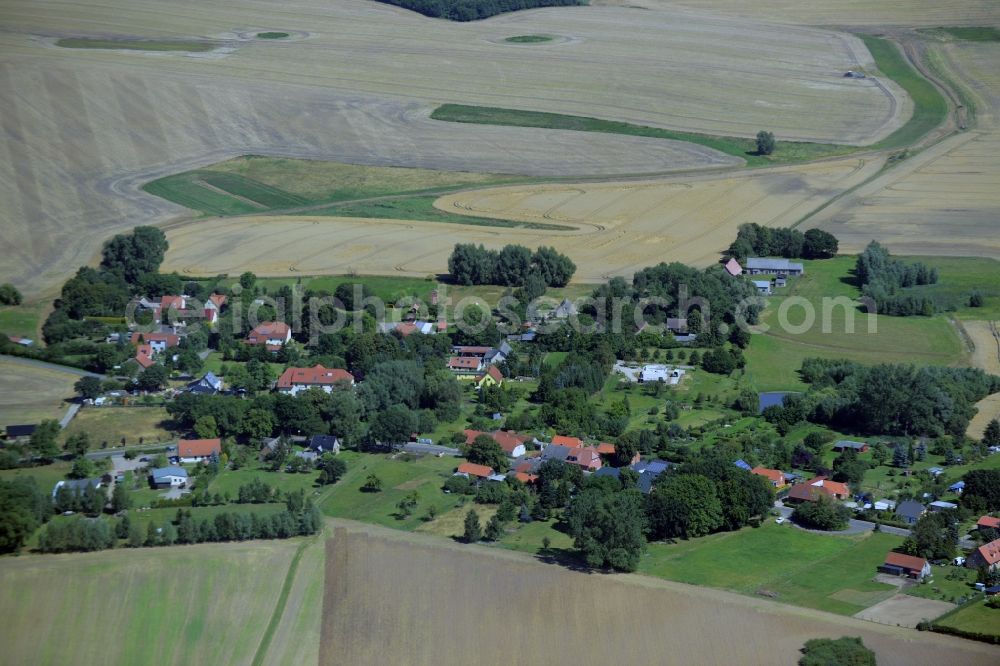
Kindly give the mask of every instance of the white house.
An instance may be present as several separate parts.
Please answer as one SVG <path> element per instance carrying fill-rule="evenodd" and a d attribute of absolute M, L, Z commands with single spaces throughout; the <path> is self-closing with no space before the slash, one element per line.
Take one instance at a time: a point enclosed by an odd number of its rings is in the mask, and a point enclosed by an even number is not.
<path fill-rule="evenodd" d="M 770 280 L 753 280 L 753 284 L 754 284 L 758 292 L 762 295 L 771 295 L 772 291 L 772 284 Z"/>
<path fill-rule="evenodd" d="M 276 387 L 279 392 L 294 395 L 311 388 L 319 388 L 329 394 L 337 385 L 353 386 L 355 382 L 352 374 L 346 370 L 335 368 L 329 369 L 319 364 L 311 368 L 287 368 L 278 380 Z"/>

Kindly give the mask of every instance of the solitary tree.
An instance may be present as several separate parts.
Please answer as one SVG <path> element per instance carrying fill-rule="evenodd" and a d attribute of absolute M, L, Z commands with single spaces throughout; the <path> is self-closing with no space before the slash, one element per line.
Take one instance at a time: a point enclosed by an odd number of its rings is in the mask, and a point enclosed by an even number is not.
<path fill-rule="evenodd" d="M 85 399 L 93 399 L 99 397 L 102 392 L 102 384 L 99 378 L 92 376 L 85 376 L 80 379 L 74 384 L 74 388 L 79 395 Z"/>
<path fill-rule="evenodd" d="M 0 286 L 0 304 L 11 305 L 20 305 L 22 302 L 22 295 L 12 283 L 5 283 Z"/>
<path fill-rule="evenodd" d="M 380 478 L 373 473 L 372 473 L 367 476 L 364 485 L 360 488 L 364 492 L 380 492 L 382 489 L 382 482 Z"/>
<path fill-rule="evenodd" d="M 464 540 L 468 543 L 474 543 L 480 541 L 482 537 L 482 531 L 479 517 L 475 510 L 470 509 L 466 515 L 464 523 Z"/>
<path fill-rule="evenodd" d="M 756 139 L 757 153 L 760 155 L 771 155 L 775 148 L 775 139 L 773 133 L 762 130 L 757 133 Z"/>

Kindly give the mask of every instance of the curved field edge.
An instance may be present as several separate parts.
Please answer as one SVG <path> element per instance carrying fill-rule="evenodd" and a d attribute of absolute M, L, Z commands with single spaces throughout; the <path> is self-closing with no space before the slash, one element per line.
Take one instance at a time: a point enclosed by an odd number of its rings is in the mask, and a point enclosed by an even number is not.
<path fill-rule="evenodd" d="M 893 42 L 873 35 L 859 35 L 874 58 L 879 71 L 902 87 L 913 100 L 915 110 L 906 124 L 881 141 L 871 146 L 858 147 L 824 143 L 778 141 L 774 153 L 768 156 L 757 154 L 755 140 L 738 137 L 685 132 L 598 118 L 504 108 L 451 104 L 443 104 L 435 109 L 430 117 L 435 120 L 448 122 L 570 130 L 639 136 L 688 142 L 704 146 L 745 160 L 748 167 L 754 167 L 801 163 L 865 151 L 906 147 L 918 140 L 943 122 L 948 112 L 948 104 L 937 88 L 913 68 Z M 780 128 L 768 128 L 780 136 Z"/>
<path fill-rule="evenodd" d="M 69 38 L 63 38 L 56 41 L 56 46 L 61 48 L 78 49 L 117 50 L 126 50 L 152 52 L 207 52 L 219 48 L 220 44 L 208 41 L 192 40 L 150 40 L 133 38 L 129 39 Z"/>
<path fill-rule="evenodd" d="M 575 229 L 567 225 L 513 222 L 508 220 L 468 216 L 438 210 L 432 205 L 439 195 L 472 186 L 536 182 L 534 179 L 394 167 L 366 167 L 330 162 L 262 157 L 249 155 L 205 167 L 166 176 L 146 183 L 142 188 L 147 193 L 206 215 L 224 217 L 258 213 L 431 221 L 467 225 L 564 231 Z M 332 171 L 352 177 L 352 185 L 313 189 L 292 182 L 297 178 L 303 181 L 316 181 L 316 173 Z M 385 177 L 385 184 L 375 183 L 379 173 Z M 247 173 L 261 173 L 258 177 L 250 177 Z M 255 169 L 262 162 L 263 168 Z"/>

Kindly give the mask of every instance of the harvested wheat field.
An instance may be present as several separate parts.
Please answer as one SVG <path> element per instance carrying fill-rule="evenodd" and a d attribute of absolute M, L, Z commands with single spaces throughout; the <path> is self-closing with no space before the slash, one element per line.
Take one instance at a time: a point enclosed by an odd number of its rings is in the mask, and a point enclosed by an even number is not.
<path fill-rule="evenodd" d="M 28 364 L 14 359 L 0 358 L 0 426 L 12 424 L 35 423 L 44 419 L 61 419 L 66 412 L 68 405 L 67 400 L 75 396 L 73 385 L 79 379 L 79 375 L 65 372 L 52 368 Z"/>
<path fill-rule="evenodd" d="M 1000 657 L 1000 647 L 880 625 L 724 592 L 637 576 L 580 573 L 518 553 L 492 548 L 462 545 L 434 538 L 335 520 L 336 530 L 327 544 L 327 568 L 320 664 L 398 663 L 440 665 L 535 663 L 563 664 L 666 663 L 707 664 L 792 664 L 805 640 L 816 637 L 860 636 L 877 653 L 880 666 L 958 664 L 994 664 Z"/>
<path fill-rule="evenodd" d="M 859 27 L 880 26 L 912 26 L 919 27 L 980 25 L 1000 22 L 1000 5 L 993 0 L 757 0 L 751 3 L 745 0 L 591 0 L 593 5 L 628 6 L 653 9 L 668 9 L 679 6 L 685 6 L 714 11 L 728 15 L 785 22 L 795 24 Z"/>
<path fill-rule="evenodd" d="M 972 365 L 992 374 L 1000 375 L 1000 322 L 972 321 L 964 321 L 963 327 L 975 346 L 971 361 Z M 975 404 L 978 411 L 976 415 L 971 421 L 967 429 L 967 435 L 975 439 L 981 438 L 989 422 L 993 419 L 1000 419 L 1000 394 L 994 394 Z"/>
<path fill-rule="evenodd" d="M 771 226 L 791 225 L 836 193 L 852 186 L 879 171 L 881 160 L 850 158 L 793 168 L 785 167 L 739 174 L 626 182 L 501 187 L 468 191 L 442 197 L 434 204 L 438 209 L 474 216 L 567 225 L 567 231 L 558 231 L 405 221 L 298 216 L 292 217 L 256 216 L 198 221 L 167 229 L 170 246 L 164 268 L 194 275 L 208 275 L 252 270 L 260 275 L 365 273 L 422 276 L 447 271 L 447 258 L 456 242 L 473 242 L 496 248 L 512 242 L 530 246 L 551 245 L 568 254 L 578 266 L 576 282 L 600 281 L 614 275 L 631 275 L 635 270 L 667 260 L 705 266 L 716 261 L 735 236 L 738 225 L 749 221 Z"/>
<path fill-rule="evenodd" d="M 187 211 L 141 192 L 142 182 L 246 153 L 304 157 L 354 163 L 547 176 L 617 176 L 735 165 L 739 161 L 707 148 L 663 140 L 525 128 L 460 125 L 429 120 L 430 111 L 444 101 L 597 116 L 670 128 L 747 136 L 766 126 L 780 137 L 865 145 L 887 135 L 910 115 L 910 99 L 890 82 L 843 80 L 844 70 L 871 66 L 871 56 L 857 38 L 836 32 L 731 19 L 684 9 L 653 13 L 606 7 L 557 8 L 507 15 L 469 25 L 433 20 L 383 4 L 356 0 L 298 0 L 281 4 L 220 0 L 165 5 L 155 0 L 68 1 L 0 0 L 5 29 L 0 35 L 0 201 L 0 224 L 8 251 L 0 258 L 0 281 L 13 280 L 30 298 L 49 292 L 82 263 L 91 261 L 105 238 L 136 223 L 160 223 Z M 201 40 L 219 47 L 206 52 L 112 50 L 57 47 L 60 37 Z M 551 33 L 561 38 L 544 45 L 509 44 L 504 39 L 527 31 Z M 289 40 L 255 40 L 257 30 L 288 31 Z"/>
<path fill-rule="evenodd" d="M 1000 43 L 951 42 L 933 45 L 933 52 L 949 75 L 957 80 L 974 100 L 976 129 L 950 138 L 914 156 L 837 202 L 808 222 L 831 232 L 841 240 L 841 252 L 858 252 L 874 238 L 901 254 L 1000 257 L 1000 140 Z"/>

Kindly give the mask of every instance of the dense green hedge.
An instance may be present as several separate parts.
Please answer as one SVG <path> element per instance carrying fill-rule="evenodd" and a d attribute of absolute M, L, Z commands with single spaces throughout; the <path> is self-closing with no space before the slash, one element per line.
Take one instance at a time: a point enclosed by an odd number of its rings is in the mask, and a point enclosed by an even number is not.
<path fill-rule="evenodd" d="M 456 21 L 470 21 L 484 19 L 502 13 L 541 7 L 582 5 L 587 4 L 588 0 L 377 0 L 377 1 L 405 8 L 433 18 L 443 18 Z"/>

